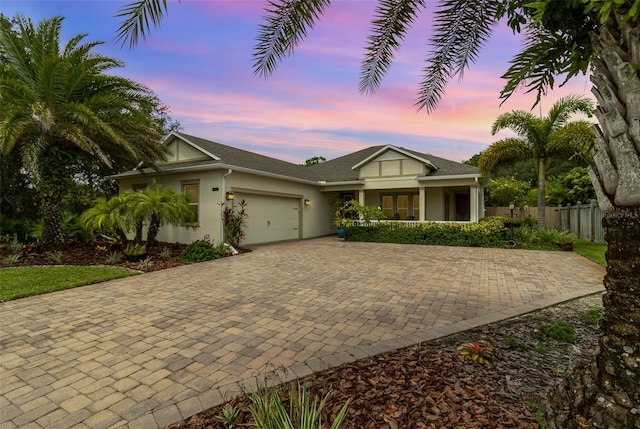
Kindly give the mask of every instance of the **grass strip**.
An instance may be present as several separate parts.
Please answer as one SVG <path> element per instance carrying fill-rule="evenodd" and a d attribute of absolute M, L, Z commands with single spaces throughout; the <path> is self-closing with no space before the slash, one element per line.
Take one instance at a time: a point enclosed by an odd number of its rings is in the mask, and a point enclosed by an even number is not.
<path fill-rule="evenodd" d="M 573 247 L 573 251 L 603 266 L 607 267 L 605 256 L 607 245 L 578 239 L 574 242 Z"/>
<path fill-rule="evenodd" d="M 139 273 L 111 267 L 77 266 L 54 266 L 52 267 L 23 267 L 3 268 L 0 272 L 0 301 L 4 301 L 76 287 L 134 275 Z"/>

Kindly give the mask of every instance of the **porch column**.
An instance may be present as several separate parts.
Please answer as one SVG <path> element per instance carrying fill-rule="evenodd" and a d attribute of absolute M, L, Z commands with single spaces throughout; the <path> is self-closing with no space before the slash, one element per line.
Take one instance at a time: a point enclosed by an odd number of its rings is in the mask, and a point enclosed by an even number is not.
<path fill-rule="evenodd" d="M 358 192 L 358 198 L 359 202 L 361 205 L 365 205 L 365 193 L 364 189 L 360 189 Z"/>
<path fill-rule="evenodd" d="M 419 221 L 424 222 L 426 218 L 426 194 L 425 187 L 421 186 L 420 188 L 419 186 L 419 208 L 420 206 L 419 215 Z"/>
<path fill-rule="evenodd" d="M 479 208 L 478 203 L 479 199 L 478 198 L 478 186 L 472 184 L 470 187 L 470 194 L 469 192 L 470 198 L 470 222 L 479 222 L 478 216 L 478 212 Z"/>

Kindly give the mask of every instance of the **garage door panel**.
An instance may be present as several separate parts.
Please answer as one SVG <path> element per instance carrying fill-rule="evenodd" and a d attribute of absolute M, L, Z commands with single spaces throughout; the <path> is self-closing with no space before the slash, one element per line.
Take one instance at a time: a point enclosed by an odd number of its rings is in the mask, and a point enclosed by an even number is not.
<path fill-rule="evenodd" d="M 245 193 L 237 194 L 237 200 L 246 200 L 247 223 L 245 244 L 252 244 L 295 239 L 299 239 L 299 200 L 295 198 L 288 198 Z"/>

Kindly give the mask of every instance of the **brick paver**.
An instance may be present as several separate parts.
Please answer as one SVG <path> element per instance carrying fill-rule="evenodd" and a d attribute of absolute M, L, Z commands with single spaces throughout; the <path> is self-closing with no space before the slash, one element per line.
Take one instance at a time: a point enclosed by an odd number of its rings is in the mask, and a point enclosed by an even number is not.
<path fill-rule="evenodd" d="M 343 242 L 333 237 L 325 238 L 255 247 L 254 251 L 231 258 L 146 274 L 0 304 L 0 427 L 162 427 L 219 403 L 256 384 L 269 370 L 286 366 L 285 381 L 320 370 L 514 316 L 602 290 L 603 268 L 573 253 Z"/>

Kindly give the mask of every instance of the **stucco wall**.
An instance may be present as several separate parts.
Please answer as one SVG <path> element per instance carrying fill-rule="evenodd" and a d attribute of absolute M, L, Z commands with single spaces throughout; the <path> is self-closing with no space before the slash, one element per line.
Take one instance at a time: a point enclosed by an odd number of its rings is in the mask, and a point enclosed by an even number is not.
<path fill-rule="evenodd" d="M 320 236 L 332 233 L 331 223 L 333 214 L 330 209 L 326 195 L 320 192 L 317 186 L 260 176 L 234 171 L 224 179 L 226 189 L 223 189 L 222 176 L 228 170 L 216 170 L 212 171 L 204 171 L 184 172 L 180 174 L 164 174 L 156 177 L 150 176 L 139 176 L 132 178 L 124 178 L 119 181 L 120 193 L 144 185 L 150 186 L 154 179 L 161 185 L 166 186 L 177 192 L 181 192 L 183 183 L 199 183 L 199 218 L 198 227 L 194 229 L 181 226 L 163 225 L 158 235 L 158 241 L 189 243 L 202 238 L 208 233 L 212 241 L 220 242 L 221 234 L 221 223 L 222 207 L 220 203 L 224 203 L 226 191 L 243 192 L 251 192 L 264 195 L 287 196 L 299 198 L 301 209 L 300 238 L 308 238 Z M 312 203 L 305 207 L 303 203 L 303 199 L 307 199 Z M 250 216 L 251 207 L 247 208 Z"/>
<path fill-rule="evenodd" d="M 425 216 L 427 220 L 437 221 L 441 221 L 445 220 L 444 215 L 445 214 L 444 207 L 444 192 L 442 188 L 427 188 L 425 197 L 426 203 L 426 209 Z"/>

